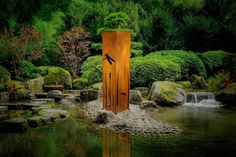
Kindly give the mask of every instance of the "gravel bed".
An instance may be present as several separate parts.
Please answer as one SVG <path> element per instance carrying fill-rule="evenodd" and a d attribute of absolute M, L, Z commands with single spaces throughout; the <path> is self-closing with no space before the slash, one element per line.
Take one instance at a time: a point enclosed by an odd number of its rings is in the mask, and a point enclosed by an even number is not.
<path fill-rule="evenodd" d="M 85 111 L 86 115 L 92 119 L 92 121 L 96 121 L 97 116 L 101 113 L 105 113 L 109 116 L 107 116 L 108 121 L 104 124 L 100 124 L 101 127 L 109 129 L 115 131 L 115 132 L 130 133 L 133 135 L 175 135 L 181 132 L 181 129 L 175 126 L 171 125 L 168 124 L 161 121 L 158 121 L 150 117 L 150 115 L 144 110 L 139 108 L 139 105 L 134 105 L 130 104 L 130 109 L 119 113 L 118 114 L 114 114 L 111 112 L 102 110 L 102 104 L 101 100 L 94 100 L 96 101 L 91 101 L 83 104 L 82 103 L 81 108 Z"/>

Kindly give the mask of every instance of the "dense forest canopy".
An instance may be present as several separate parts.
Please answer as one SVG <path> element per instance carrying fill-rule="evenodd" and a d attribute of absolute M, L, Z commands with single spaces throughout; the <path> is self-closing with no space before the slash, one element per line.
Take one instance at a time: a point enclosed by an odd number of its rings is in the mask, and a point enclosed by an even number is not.
<path fill-rule="evenodd" d="M 55 51 L 53 44 L 58 41 L 57 36 L 63 34 L 64 31 L 74 27 L 82 27 L 91 34 L 92 41 L 96 43 L 101 42 L 101 37 L 96 34 L 97 29 L 103 25 L 104 18 L 113 12 L 124 12 L 129 16 L 128 27 L 134 31 L 137 35 L 133 40 L 143 43 L 143 49 L 145 53 L 151 52 L 164 49 L 182 49 L 200 52 L 219 49 L 234 53 L 236 49 L 236 0 L 52 0 L 41 0 L 37 1 L 31 0 L 10 0 L 6 1 L 2 0 L 0 2 L 1 9 L 0 14 L 0 27 L 2 32 L 6 29 L 13 31 L 19 30 L 19 25 L 23 24 L 32 25 L 36 28 L 36 30 L 42 33 L 44 44 L 48 51 Z"/>

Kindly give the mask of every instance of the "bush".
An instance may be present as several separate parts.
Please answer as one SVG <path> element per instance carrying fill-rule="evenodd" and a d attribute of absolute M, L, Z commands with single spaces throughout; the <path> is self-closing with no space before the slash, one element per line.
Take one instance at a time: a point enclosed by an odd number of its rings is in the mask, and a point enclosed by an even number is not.
<path fill-rule="evenodd" d="M 10 79 L 10 74 L 5 67 L 1 66 L 0 67 L 0 91 L 3 91 L 4 89 L 4 82 Z"/>
<path fill-rule="evenodd" d="M 220 72 L 218 73 L 214 76 L 208 79 L 208 86 L 209 90 L 214 91 L 218 91 L 224 88 L 231 82 L 230 75 L 229 73 L 225 72 Z"/>
<path fill-rule="evenodd" d="M 199 57 L 194 53 L 193 52 L 189 52 L 182 50 L 164 50 L 162 51 L 158 51 L 151 53 L 146 56 L 151 57 L 156 57 L 160 56 L 167 57 L 172 61 L 180 65 L 181 67 L 182 80 L 187 78 L 187 79 L 193 74 L 199 75 L 203 77 L 206 77 L 206 71 L 203 63 Z M 172 57 L 176 57 L 172 59 L 171 59 Z"/>
<path fill-rule="evenodd" d="M 82 76 L 80 77 L 85 78 L 88 80 L 89 85 L 91 85 L 95 83 L 101 82 L 102 80 L 102 56 L 98 56 L 100 55 L 96 56 L 93 56 L 88 58 L 83 64 L 81 68 Z"/>
<path fill-rule="evenodd" d="M 45 81 L 45 85 L 64 85 L 64 87 L 68 89 L 72 88 L 72 78 L 69 72 L 66 70 L 62 68 L 58 67 L 48 67 L 48 73 L 45 75 L 44 80 Z"/>
<path fill-rule="evenodd" d="M 142 48 L 143 44 L 140 42 L 131 42 L 131 51 L 130 49 L 131 53 L 131 57 L 139 57 L 143 55 L 143 49 Z"/>
<path fill-rule="evenodd" d="M 218 50 L 220 51 L 209 51 L 204 53 L 200 55 L 200 57 L 204 64 L 206 68 L 208 75 L 211 75 L 215 73 L 219 70 L 223 68 L 223 61 L 225 57 L 225 55 L 226 55 L 224 51 Z"/>
<path fill-rule="evenodd" d="M 176 63 L 170 60 L 162 58 L 163 59 L 152 57 L 136 57 L 131 59 L 131 85 L 132 87 L 137 86 L 142 86 L 151 85 L 153 82 L 158 81 L 167 80 L 171 81 L 178 80 L 181 76 L 181 70 L 180 66 Z"/>
<path fill-rule="evenodd" d="M 16 78 L 20 80 L 26 80 L 33 79 L 39 76 L 40 76 L 40 70 L 30 62 L 25 60 L 20 63 L 20 68 L 18 76 Z"/>
<path fill-rule="evenodd" d="M 41 66 L 36 68 L 38 69 L 40 74 L 43 76 L 47 75 L 48 73 L 49 66 Z"/>
<path fill-rule="evenodd" d="M 85 78 L 79 78 L 74 80 L 73 81 L 73 89 L 82 89 L 86 87 L 87 85 L 88 87 L 88 80 Z"/>

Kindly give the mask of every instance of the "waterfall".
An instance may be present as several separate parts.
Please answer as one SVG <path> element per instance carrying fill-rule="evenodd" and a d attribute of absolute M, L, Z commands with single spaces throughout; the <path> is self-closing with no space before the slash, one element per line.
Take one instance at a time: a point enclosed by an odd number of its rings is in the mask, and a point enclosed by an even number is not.
<path fill-rule="evenodd" d="M 185 105 L 197 106 L 214 107 L 220 107 L 221 105 L 221 103 L 215 100 L 215 95 L 213 93 L 209 92 L 190 92 L 192 93 L 187 93 L 186 97 L 186 101 Z"/>

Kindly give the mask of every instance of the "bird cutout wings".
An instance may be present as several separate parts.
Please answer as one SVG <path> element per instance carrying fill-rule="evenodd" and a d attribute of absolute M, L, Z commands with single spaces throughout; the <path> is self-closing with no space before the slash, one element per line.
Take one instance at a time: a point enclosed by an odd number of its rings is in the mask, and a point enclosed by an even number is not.
<path fill-rule="evenodd" d="M 110 57 L 108 53 L 106 53 L 105 56 L 106 57 L 102 60 L 107 60 L 109 63 L 110 64 L 112 65 L 113 64 L 111 63 L 116 61 Z"/>

